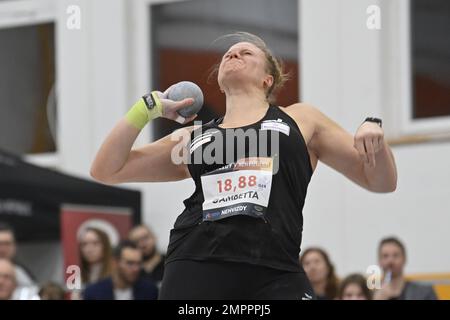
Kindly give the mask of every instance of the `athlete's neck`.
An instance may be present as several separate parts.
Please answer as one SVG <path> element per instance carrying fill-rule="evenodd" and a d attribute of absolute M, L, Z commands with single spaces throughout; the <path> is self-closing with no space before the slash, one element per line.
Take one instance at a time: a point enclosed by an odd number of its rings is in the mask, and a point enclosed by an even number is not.
<path fill-rule="evenodd" d="M 257 94 L 250 94 L 246 92 L 234 92 L 230 93 L 227 93 L 226 106 L 226 112 L 222 123 L 222 127 L 233 127 L 245 125 L 253 123 L 261 119 L 267 111 L 269 104 L 263 95 Z"/>

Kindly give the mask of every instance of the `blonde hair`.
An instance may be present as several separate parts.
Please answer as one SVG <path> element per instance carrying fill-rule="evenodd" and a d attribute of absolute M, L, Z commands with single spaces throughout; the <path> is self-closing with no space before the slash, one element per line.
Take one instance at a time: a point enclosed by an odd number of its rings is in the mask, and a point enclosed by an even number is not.
<path fill-rule="evenodd" d="M 284 71 L 284 66 L 282 61 L 274 55 L 263 40 L 259 37 L 253 34 L 246 32 L 239 31 L 234 33 L 225 35 L 218 38 L 212 43 L 214 43 L 220 40 L 233 39 L 233 43 L 244 42 L 248 42 L 254 45 L 262 51 L 264 52 L 266 58 L 266 62 L 267 67 L 266 72 L 273 77 L 273 83 L 266 91 L 266 98 L 269 102 L 273 103 L 276 97 L 276 93 L 281 89 L 286 81 L 290 79 L 290 75 Z M 210 76 L 218 71 L 218 67 L 220 63 L 217 63 L 213 68 L 212 72 Z"/>

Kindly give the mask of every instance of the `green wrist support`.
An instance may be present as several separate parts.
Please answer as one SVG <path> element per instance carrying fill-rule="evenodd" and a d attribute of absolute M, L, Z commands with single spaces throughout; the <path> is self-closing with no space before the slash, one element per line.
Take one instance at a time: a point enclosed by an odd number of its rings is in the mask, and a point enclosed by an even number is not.
<path fill-rule="evenodd" d="M 162 114 L 162 105 L 156 93 L 152 92 L 151 94 L 154 101 L 155 101 L 155 105 L 152 109 L 148 109 L 144 98 L 140 98 L 132 107 L 127 113 L 125 117 L 129 123 L 135 127 L 140 130 L 150 121 L 161 116 Z"/>

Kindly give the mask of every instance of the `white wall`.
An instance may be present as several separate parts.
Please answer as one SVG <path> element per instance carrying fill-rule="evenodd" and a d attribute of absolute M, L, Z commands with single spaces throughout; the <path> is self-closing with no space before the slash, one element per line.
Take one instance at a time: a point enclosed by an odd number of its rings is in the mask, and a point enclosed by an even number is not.
<path fill-rule="evenodd" d="M 405 241 L 409 252 L 408 272 L 449 271 L 450 257 L 442 246 L 450 242 L 450 236 L 446 231 L 450 218 L 445 211 L 450 205 L 450 174 L 448 168 L 450 144 L 429 144 L 425 145 L 394 147 L 399 173 L 398 189 L 394 194 L 382 195 L 367 192 L 349 182 L 339 174 L 322 165 L 318 167 L 311 183 L 304 212 L 305 217 L 303 249 L 311 245 L 321 245 L 329 251 L 340 275 L 353 271 L 364 272 L 368 265 L 376 263 L 376 245 L 382 236 L 396 234 Z M 147 66 L 142 61 L 149 60 L 146 41 L 147 30 L 144 1 L 112 0 L 58 0 L 61 23 L 65 23 L 67 5 L 75 3 L 82 6 L 82 30 L 71 31 L 61 27 L 58 34 L 58 62 L 61 160 L 58 166 L 65 171 L 88 178 L 90 164 L 101 142 L 112 127 L 149 84 L 149 77 L 143 73 Z M 366 28 L 366 7 L 378 3 L 385 9 L 396 10 L 385 1 L 365 0 L 303 0 L 300 7 L 302 100 L 314 104 L 352 133 L 366 116 L 384 116 L 387 129 L 396 125 L 391 112 L 400 98 L 385 85 L 398 83 L 391 76 L 386 80 L 386 67 L 400 58 L 395 50 L 386 55 L 388 41 L 382 37 L 390 32 L 371 31 Z M 144 221 L 153 227 L 159 239 L 159 247 L 164 250 L 168 242 L 169 231 L 183 207 L 182 201 L 193 191 L 193 183 L 189 180 L 175 183 L 131 184 L 126 186 L 143 190 L 143 203 Z M 148 131 L 141 133 L 139 144 L 147 143 Z M 397 28 L 394 18 L 385 28 Z M 395 18 L 395 11 L 389 14 Z"/>
<path fill-rule="evenodd" d="M 64 272 L 64 263 L 62 254 L 62 248 L 60 243 L 56 241 L 50 241 L 52 242 L 32 243 L 27 243 L 19 244 L 17 250 L 18 253 L 16 259 L 29 270 L 36 279 L 37 283 L 40 285 L 50 281 L 56 281 L 62 283 L 65 275 Z"/>

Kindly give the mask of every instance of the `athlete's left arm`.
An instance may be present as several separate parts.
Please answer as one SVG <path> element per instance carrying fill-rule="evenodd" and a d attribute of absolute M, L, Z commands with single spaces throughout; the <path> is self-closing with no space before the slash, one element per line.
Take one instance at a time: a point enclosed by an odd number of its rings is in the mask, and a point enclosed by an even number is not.
<path fill-rule="evenodd" d="M 302 104 L 303 113 L 306 118 L 314 124 L 314 130 L 308 146 L 318 159 L 341 173 L 359 185 L 371 191 L 383 193 L 391 192 L 395 191 L 397 184 L 397 172 L 394 158 L 389 146 L 384 139 L 384 133 L 382 129 L 378 124 L 371 122 L 364 122 L 357 130 L 354 136 L 349 133 L 336 123 L 313 106 Z"/>

